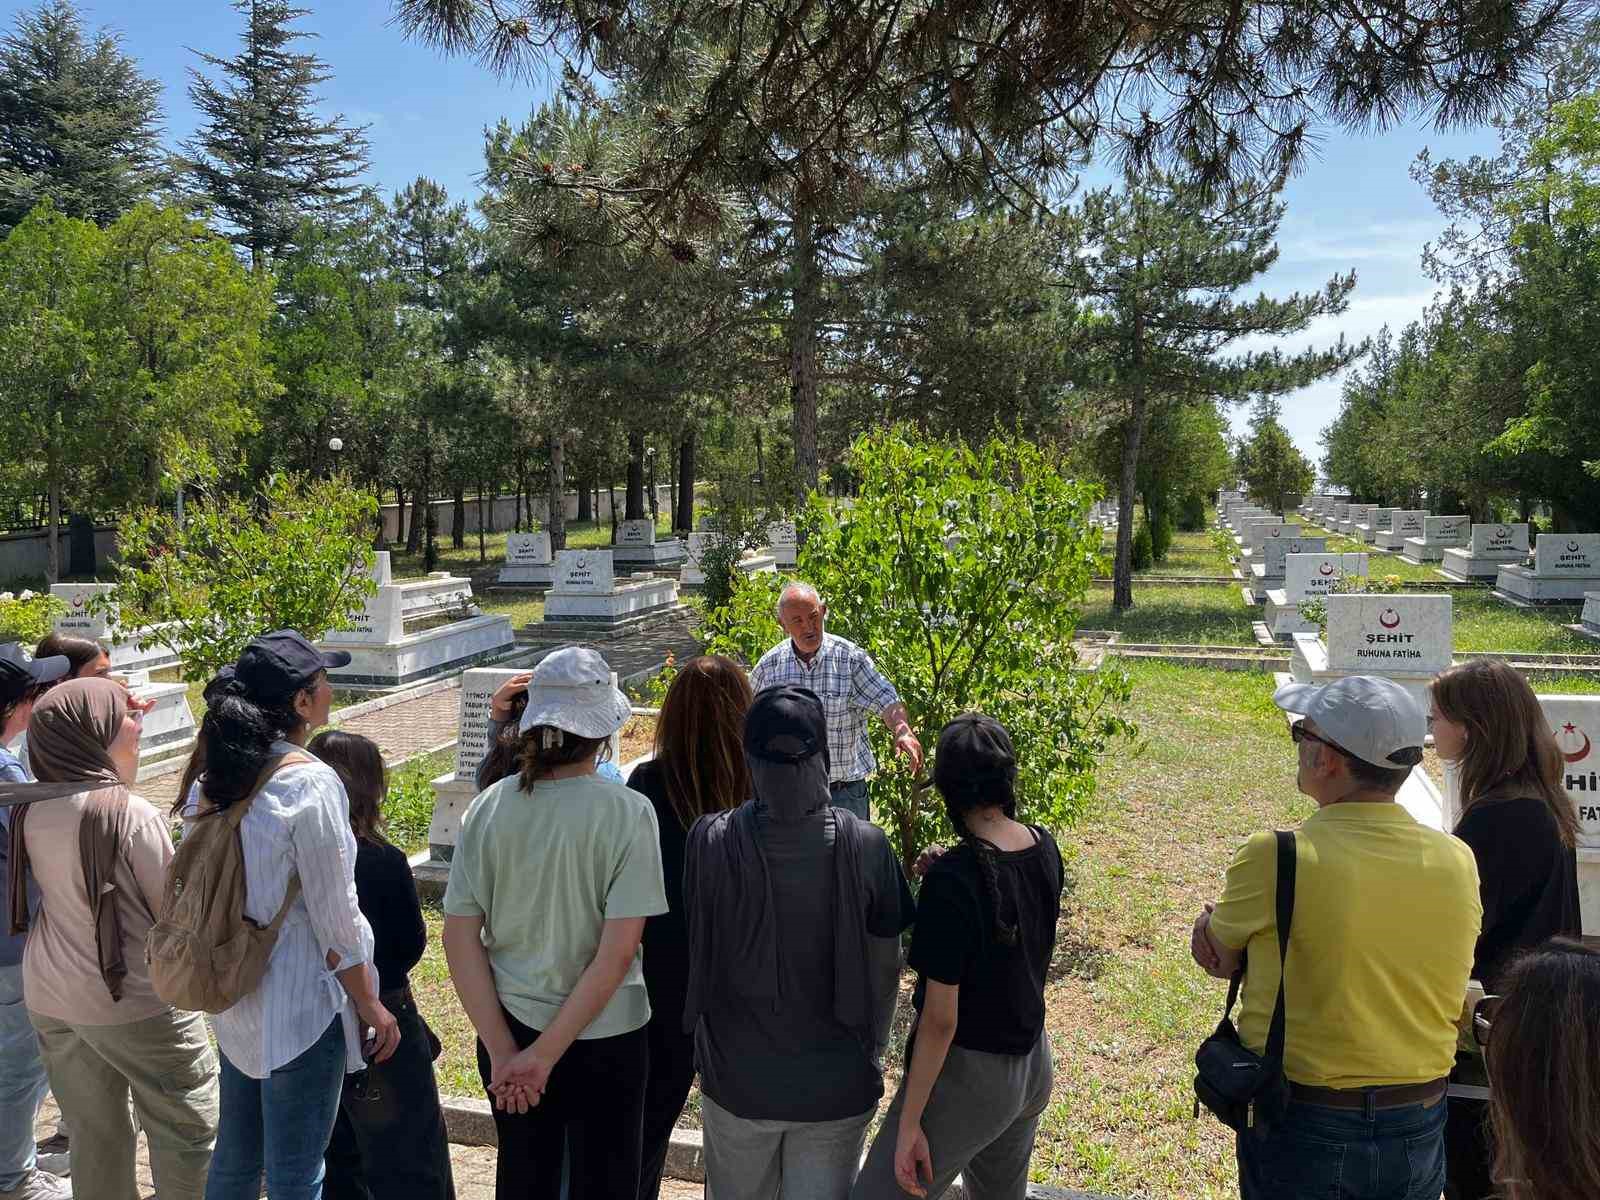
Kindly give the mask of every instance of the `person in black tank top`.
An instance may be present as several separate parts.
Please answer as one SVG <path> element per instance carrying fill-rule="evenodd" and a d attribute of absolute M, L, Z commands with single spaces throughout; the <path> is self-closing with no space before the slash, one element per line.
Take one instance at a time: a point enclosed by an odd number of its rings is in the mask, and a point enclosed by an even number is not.
<path fill-rule="evenodd" d="M 1453 766 L 1458 786 L 1459 814 L 1453 833 L 1472 849 L 1478 868 L 1483 918 L 1471 976 L 1496 993 L 1514 957 L 1554 936 L 1579 936 L 1581 927 L 1576 870 L 1577 816 L 1563 789 L 1562 752 L 1531 687 L 1519 671 L 1499 661 L 1473 660 L 1439 674 L 1430 686 L 1430 720 L 1438 754 Z M 1447 1200 L 1483 1200 L 1501 1194 L 1492 1181 L 1493 1145 L 1488 1123 L 1487 1082 L 1480 1057 L 1461 1053 L 1450 1081 L 1446 1132 Z"/>
<path fill-rule="evenodd" d="M 982 714 L 964 714 L 944 727 L 935 753 L 934 778 L 961 844 L 936 858 L 923 880 L 909 963 L 918 973 L 913 1000 L 918 1015 L 906 1048 L 907 1072 L 852 1192 L 854 1200 L 896 1200 L 905 1195 L 939 1197 L 962 1175 L 968 1195 L 980 1200 L 1024 1197 L 1038 1119 L 1049 1101 L 1053 1071 L 1044 1026 L 1044 986 L 1054 947 L 1063 878 L 1060 850 L 1047 830 L 1015 821 L 1016 762 L 1010 738 L 1003 726 Z"/>

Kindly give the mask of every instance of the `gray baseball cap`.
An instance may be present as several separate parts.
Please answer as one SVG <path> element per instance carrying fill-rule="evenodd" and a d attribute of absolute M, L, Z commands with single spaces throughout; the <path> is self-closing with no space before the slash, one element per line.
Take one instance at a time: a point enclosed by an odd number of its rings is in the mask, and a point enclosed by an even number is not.
<path fill-rule="evenodd" d="M 1328 740 L 1351 755 L 1379 768 L 1396 769 L 1421 762 L 1428 721 L 1419 702 L 1404 687 L 1384 677 L 1358 675 L 1350 676 L 1325 685 L 1286 684 L 1274 693 L 1274 702 L 1280 709 L 1309 719 Z"/>

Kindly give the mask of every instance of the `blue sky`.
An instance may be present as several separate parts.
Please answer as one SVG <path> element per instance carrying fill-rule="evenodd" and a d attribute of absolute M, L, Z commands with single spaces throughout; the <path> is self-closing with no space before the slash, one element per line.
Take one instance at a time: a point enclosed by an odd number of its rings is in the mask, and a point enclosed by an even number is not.
<path fill-rule="evenodd" d="M 1386 322 L 1397 328 L 1418 317 L 1434 289 L 1419 264 L 1422 244 L 1438 235 L 1443 223 L 1407 169 L 1425 145 L 1438 157 L 1460 157 L 1494 149 L 1493 136 L 1484 128 L 1439 135 L 1419 120 L 1377 137 L 1323 129 L 1316 154 L 1286 191 L 1287 213 L 1280 234 L 1281 259 L 1262 284 L 1271 293 L 1319 287 L 1335 272 L 1356 269 L 1359 281 L 1347 314 L 1282 343 L 1286 349 L 1331 340 L 1341 330 L 1353 341 L 1374 333 Z M 330 5 L 301 0 L 313 12 L 301 25 L 320 36 L 312 46 L 334 72 L 324 91 L 327 108 L 369 127 L 373 183 L 389 194 L 423 173 L 437 180 L 455 197 L 475 200 L 482 161 L 482 130 L 505 116 L 518 122 L 547 92 L 543 82 L 502 82 L 470 60 L 448 59 L 404 39 L 390 23 L 390 0 L 342 0 Z M 136 6 L 97 0 L 81 5 L 92 25 L 108 24 L 123 35 L 125 49 L 164 84 L 168 139 L 174 143 L 193 132 L 196 116 L 187 96 L 188 69 L 198 63 L 191 49 L 230 55 L 236 46 L 239 18 L 224 0 L 141 0 Z M 1321 457 L 1317 434 L 1337 413 L 1339 383 L 1332 379 L 1284 398 L 1284 421 L 1299 447 L 1315 462 Z M 0 0 L 0 23 L 9 28 L 16 13 L 34 5 Z M 1233 414 L 1236 429 L 1246 425 L 1243 411 Z"/>

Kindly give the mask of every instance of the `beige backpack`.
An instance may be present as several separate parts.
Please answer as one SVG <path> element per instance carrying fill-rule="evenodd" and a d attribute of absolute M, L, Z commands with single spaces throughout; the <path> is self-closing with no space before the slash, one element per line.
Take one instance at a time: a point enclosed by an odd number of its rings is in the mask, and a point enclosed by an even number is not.
<path fill-rule="evenodd" d="M 167 872 L 161 910 L 147 937 L 146 956 L 153 989 L 161 999 L 179 1009 L 220 1014 L 259 987 L 283 922 L 301 889 L 298 875 L 291 876 L 282 905 L 269 924 L 261 927 L 245 915 L 246 877 L 240 826 L 256 795 L 280 767 L 315 761 L 301 752 L 291 752 L 269 761 L 249 795 L 223 809 L 203 808 L 192 818 Z"/>

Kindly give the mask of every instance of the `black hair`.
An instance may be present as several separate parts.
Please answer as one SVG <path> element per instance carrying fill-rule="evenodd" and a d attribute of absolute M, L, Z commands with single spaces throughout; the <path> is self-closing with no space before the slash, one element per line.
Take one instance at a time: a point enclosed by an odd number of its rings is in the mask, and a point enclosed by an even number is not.
<path fill-rule="evenodd" d="M 1392 795 L 1398 792 L 1412 772 L 1411 766 L 1395 768 L 1372 764 L 1349 753 L 1343 754 L 1352 777 L 1366 787 Z"/>
<path fill-rule="evenodd" d="M 229 682 L 209 700 L 199 735 L 204 744 L 204 774 L 199 778 L 202 796 L 219 810 L 250 795 L 267 762 L 272 758 L 272 745 L 300 727 L 303 722 L 293 705 L 295 694 L 268 703 L 250 699 L 237 682 Z"/>
<path fill-rule="evenodd" d="M 521 789 L 531 791 L 535 783 L 556 768 L 585 760 L 596 761 L 598 755 L 604 759 L 610 757 L 610 743 L 608 738 L 587 738 L 539 724 L 521 734 L 518 744 L 518 769 Z M 548 747 L 544 743 L 547 731 L 556 744 Z"/>
<path fill-rule="evenodd" d="M 344 784 L 348 800 L 351 826 L 357 840 L 375 845 L 391 845 L 383 833 L 382 803 L 387 789 L 387 779 L 381 751 L 375 742 L 361 735 L 337 729 L 324 729 L 310 740 L 306 749 L 334 769 Z"/>
<path fill-rule="evenodd" d="M 528 702 L 528 693 L 524 690 L 513 696 L 510 703 L 508 719 L 503 723 L 498 737 L 489 750 L 480 775 L 485 788 L 509 776 L 519 773 L 522 750 L 522 736 L 519 731 L 520 717 Z"/>
<path fill-rule="evenodd" d="M 992 725 L 997 744 L 1012 758 L 1005 768 L 972 774 L 951 763 L 952 756 L 935 756 L 934 782 L 944 801 L 947 817 L 952 827 L 976 857 L 991 909 L 994 939 L 1005 947 L 1016 947 L 1019 937 L 1018 925 L 1004 920 L 995 846 L 969 831 L 964 818 L 967 814 L 979 809 L 999 806 L 1007 818 L 1014 820 L 1016 815 L 1015 786 L 1016 773 L 1014 753 L 1008 734 L 997 722 Z M 1013 895 L 1013 913 L 1018 908 Z"/>

